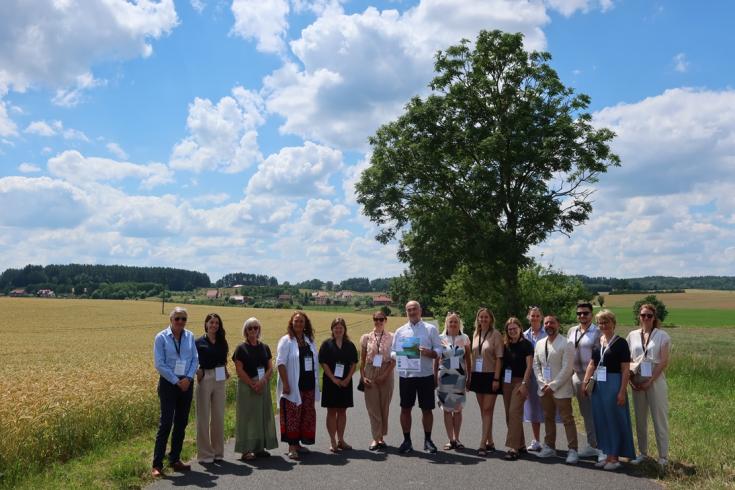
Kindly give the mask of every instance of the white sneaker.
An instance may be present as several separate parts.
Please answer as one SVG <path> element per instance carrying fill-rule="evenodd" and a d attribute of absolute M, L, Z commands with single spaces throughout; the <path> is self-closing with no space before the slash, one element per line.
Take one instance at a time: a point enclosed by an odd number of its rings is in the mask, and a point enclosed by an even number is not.
<path fill-rule="evenodd" d="M 636 458 L 631 460 L 630 463 L 634 465 L 638 465 L 643 462 L 647 459 L 647 455 L 643 454 L 639 454 Z"/>
<path fill-rule="evenodd" d="M 666 458 L 659 458 L 658 461 L 659 466 L 663 467 L 667 466 L 668 462 Z"/>
<path fill-rule="evenodd" d="M 603 461 L 603 462 L 607 460 L 607 456 L 604 452 L 597 450 L 599 451 L 598 458 L 598 462 Z"/>
<path fill-rule="evenodd" d="M 535 438 L 527 448 L 528 451 L 540 451 L 542 448 L 540 444 Z"/>
<path fill-rule="evenodd" d="M 597 468 L 602 468 L 608 463 L 606 459 L 606 458 L 596 462 L 594 465 Z"/>
<path fill-rule="evenodd" d="M 566 461 L 567 464 L 575 464 L 577 463 L 579 459 L 577 451 L 573 449 L 569 449 Z"/>
<path fill-rule="evenodd" d="M 590 446 L 588 446 L 578 453 L 579 457 L 584 458 L 599 457 L 600 451 L 597 449 Z"/>
<path fill-rule="evenodd" d="M 603 469 L 607 471 L 613 471 L 619 469 L 621 465 L 622 464 L 618 461 L 614 462 L 610 462 L 604 465 Z"/>
<path fill-rule="evenodd" d="M 552 456 L 556 456 L 556 450 L 552 448 L 545 444 L 543 446 L 538 453 L 537 456 L 541 458 L 547 458 Z"/>

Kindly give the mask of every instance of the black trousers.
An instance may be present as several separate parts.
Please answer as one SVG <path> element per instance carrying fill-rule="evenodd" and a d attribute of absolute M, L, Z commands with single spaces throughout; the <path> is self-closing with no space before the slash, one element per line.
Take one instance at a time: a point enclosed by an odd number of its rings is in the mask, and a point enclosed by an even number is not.
<path fill-rule="evenodd" d="M 189 415 L 193 393 L 193 382 L 185 393 L 180 388 L 161 377 L 158 384 L 158 394 L 160 402 L 160 419 L 155 444 L 153 462 L 153 467 L 162 468 L 167 442 L 173 425 L 173 432 L 171 438 L 171 450 L 168 457 L 170 464 L 179 461 Z"/>

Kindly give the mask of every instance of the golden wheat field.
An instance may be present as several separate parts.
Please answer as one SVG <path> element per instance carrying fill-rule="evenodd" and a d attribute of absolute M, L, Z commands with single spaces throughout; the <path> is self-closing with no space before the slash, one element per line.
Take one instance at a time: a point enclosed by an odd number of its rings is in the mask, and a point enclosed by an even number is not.
<path fill-rule="evenodd" d="M 657 298 L 665 303 L 669 309 L 735 309 L 735 291 L 725 291 L 688 289 L 683 293 L 664 293 L 656 294 Z M 612 307 L 631 307 L 635 302 L 647 294 L 620 294 L 616 295 L 604 294 L 605 306 Z"/>
<path fill-rule="evenodd" d="M 44 462 L 67 459 L 100 442 L 111 441 L 157 425 L 156 373 L 152 358 L 152 344 L 155 334 L 168 325 L 168 313 L 174 305 L 167 304 L 162 316 L 160 303 L 144 301 L 80 300 L 17 298 L 0 298 L 0 335 L 3 340 L 4 354 L 0 372 L 0 472 L 14 473 L 29 461 Z M 188 305 L 190 330 L 198 337 L 202 333 L 205 314 L 216 311 L 222 318 L 232 350 L 241 340 L 241 328 L 246 317 L 257 316 L 263 324 L 263 340 L 273 348 L 285 329 L 291 310 L 276 310 Z M 354 338 L 373 327 L 369 313 L 342 313 Z M 330 323 L 336 313 L 309 311 L 319 342 L 328 335 Z M 390 328 L 398 327 L 401 318 L 390 318 Z"/>

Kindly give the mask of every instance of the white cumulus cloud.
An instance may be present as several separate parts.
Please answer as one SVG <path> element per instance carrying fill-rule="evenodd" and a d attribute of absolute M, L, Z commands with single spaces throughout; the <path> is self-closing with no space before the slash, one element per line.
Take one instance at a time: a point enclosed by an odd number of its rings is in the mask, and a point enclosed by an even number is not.
<path fill-rule="evenodd" d="M 129 178 L 140 180 L 142 188 L 150 188 L 173 181 L 173 173 L 167 166 L 161 163 L 153 163 L 145 165 L 126 162 L 120 162 L 106 158 L 94 157 L 85 157 L 79 151 L 71 150 L 62 153 L 48 160 L 48 169 L 51 174 L 71 182 L 79 183 L 107 181 L 118 181 Z"/>
<path fill-rule="evenodd" d="M 262 52 L 271 53 L 281 52 L 285 47 L 284 36 L 288 27 L 287 17 L 289 12 L 289 0 L 233 0 L 231 9 L 235 19 L 235 23 L 232 29 L 232 33 L 246 39 L 257 39 L 257 49 Z"/>
<path fill-rule="evenodd" d="M 4 209 L 0 216 L 0 225 L 11 227 L 28 228 L 68 228 L 76 226 L 83 222 L 91 213 L 88 197 L 83 191 L 69 183 L 45 177 L 32 178 L 28 177 L 5 177 L 0 179 L 0 209 Z"/>

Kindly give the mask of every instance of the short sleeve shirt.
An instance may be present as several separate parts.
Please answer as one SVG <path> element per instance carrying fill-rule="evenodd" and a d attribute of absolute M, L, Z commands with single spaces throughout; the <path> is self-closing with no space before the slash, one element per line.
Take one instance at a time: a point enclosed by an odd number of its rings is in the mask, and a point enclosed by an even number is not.
<path fill-rule="evenodd" d="M 342 347 L 338 347 L 336 341 L 330 338 L 324 341 L 321 346 L 318 354 L 319 358 L 319 363 L 328 365 L 334 374 L 336 363 L 344 364 L 344 375 L 347 375 L 352 365 L 357 363 L 358 359 L 358 354 L 355 346 L 350 340 L 343 340 Z"/>
<path fill-rule="evenodd" d="M 629 333 L 627 340 L 629 345 L 632 358 L 637 361 L 644 359 L 644 351 L 645 353 L 645 359 L 656 364 L 660 363 L 662 358 L 661 354 L 663 349 L 669 349 L 671 345 L 671 340 L 669 334 L 660 328 L 655 328 L 651 333 L 646 347 L 643 345 L 642 329 L 637 329 Z"/>
<path fill-rule="evenodd" d="M 534 347 L 527 339 L 521 336 L 520 340 L 514 343 L 510 343 L 505 349 L 503 360 L 503 369 L 511 369 L 512 373 L 512 377 L 524 377 L 527 365 L 526 362 L 528 356 L 533 356 L 534 352 Z"/>
<path fill-rule="evenodd" d="M 618 336 L 605 350 L 602 362 L 600 362 L 601 348 L 599 344 L 592 348 L 591 358 L 595 365 L 599 364 L 606 367 L 607 373 L 622 373 L 621 364 L 631 362 L 631 355 L 627 341 Z"/>
<path fill-rule="evenodd" d="M 383 356 L 383 361 L 386 361 L 390 356 L 393 339 L 393 333 L 386 331 L 379 333 L 374 331 L 361 336 L 360 343 L 361 347 L 366 349 L 366 363 L 372 363 L 375 355 L 380 354 Z"/>
<path fill-rule="evenodd" d="M 495 328 L 483 333 L 477 332 L 473 335 L 472 346 L 472 358 L 474 363 L 480 351 L 480 343 L 481 345 L 481 352 L 483 360 L 483 367 L 482 372 L 494 372 L 496 360 L 498 358 L 502 358 L 504 354 L 504 346 L 502 336 Z M 475 370 L 474 364 L 471 371 Z"/>
<path fill-rule="evenodd" d="M 245 371 L 249 377 L 254 378 L 258 376 L 258 368 L 266 369 L 269 361 L 272 357 L 269 347 L 265 344 L 260 342 L 254 346 L 246 342 L 242 342 L 235 350 L 232 357 L 233 361 L 238 361 L 242 363 Z"/>

